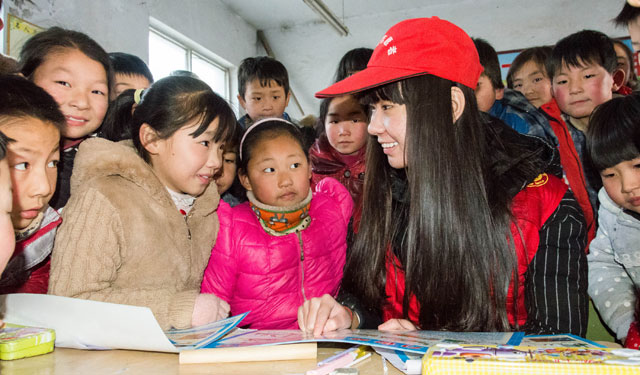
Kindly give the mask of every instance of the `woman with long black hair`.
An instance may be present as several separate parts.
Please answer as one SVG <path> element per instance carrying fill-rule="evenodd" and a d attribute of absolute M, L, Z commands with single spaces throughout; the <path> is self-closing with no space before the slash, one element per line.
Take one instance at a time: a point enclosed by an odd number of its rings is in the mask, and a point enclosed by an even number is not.
<path fill-rule="evenodd" d="M 302 330 L 320 333 L 348 327 L 375 327 L 375 321 L 383 321 L 380 330 L 411 329 L 467 331 L 506 331 L 514 329 L 528 332 L 585 334 L 588 314 L 586 248 L 586 228 L 583 215 L 571 192 L 560 178 L 548 173 L 554 151 L 545 141 L 519 135 L 499 124 L 487 121 L 478 111 L 474 93 L 482 68 L 472 41 L 464 31 L 449 22 L 434 17 L 401 21 L 388 31 L 377 46 L 366 69 L 316 94 L 319 98 L 358 93 L 371 110 L 364 196 L 362 219 L 355 242 L 348 255 L 342 292 L 337 301 L 328 296 L 307 301 L 299 310 L 299 324 Z"/>

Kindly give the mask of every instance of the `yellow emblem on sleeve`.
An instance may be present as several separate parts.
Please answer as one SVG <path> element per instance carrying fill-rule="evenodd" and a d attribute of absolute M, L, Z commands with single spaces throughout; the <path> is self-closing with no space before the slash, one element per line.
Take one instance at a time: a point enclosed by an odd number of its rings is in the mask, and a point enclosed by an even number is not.
<path fill-rule="evenodd" d="M 547 183 L 549 178 L 547 174 L 545 173 L 543 173 L 539 175 L 539 176 L 535 178 L 533 182 L 527 185 L 527 187 L 540 187 L 546 184 Z"/>

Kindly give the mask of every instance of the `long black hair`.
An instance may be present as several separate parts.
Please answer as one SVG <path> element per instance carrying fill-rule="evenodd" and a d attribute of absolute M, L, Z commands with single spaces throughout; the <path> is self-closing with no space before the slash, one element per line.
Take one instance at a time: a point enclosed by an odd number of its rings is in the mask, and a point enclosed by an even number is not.
<path fill-rule="evenodd" d="M 361 47 L 363 48 L 356 48 L 349 51 L 342 57 L 338 65 L 334 78 L 334 82 L 340 81 L 366 68 L 369 60 L 373 53 L 373 49 Z"/>
<path fill-rule="evenodd" d="M 420 304 L 419 324 L 422 329 L 442 329 L 458 331 L 497 331 L 509 329 L 506 307 L 508 287 L 516 270 L 517 261 L 510 234 L 510 201 L 522 189 L 521 180 L 532 180 L 539 172 L 536 164 L 521 160 L 510 162 L 506 154 L 517 155 L 516 146 L 504 145 L 489 149 L 491 133 L 480 118 L 473 89 L 432 75 L 421 75 L 366 91 L 362 99 L 366 104 L 385 100 L 406 105 L 407 112 L 405 141 L 406 169 L 400 170 L 392 169 L 376 140 L 368 142 L 362 221 L 354 245 L 347 258 L 344 283 L 346 290 L 360 290 L 373 309 L 385 303 L 386 261 L 390 245 L 404 266 L 405 286 L 403 313 L 408 318 L 409 298 L 414 295 Z M 465 108 L 459 119 L 453 123 L 451 92 L 453 86 L 459 87 L 465 98 Z M 405 191 L 398 192 L 398 180 L 403 180 L 406 173 Z"/>

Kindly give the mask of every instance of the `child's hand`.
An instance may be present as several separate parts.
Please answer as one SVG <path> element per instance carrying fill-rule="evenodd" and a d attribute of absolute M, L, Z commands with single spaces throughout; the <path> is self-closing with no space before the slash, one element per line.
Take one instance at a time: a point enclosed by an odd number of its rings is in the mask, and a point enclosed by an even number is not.
<path fill-rule="evenodd" d="M 384 331 L 411 331 L 418 330 L 416 326 L 408 320 L 404 319 L 390 319 L 379 326 L 378 329 Z"/>
<path fill-rule="evenodd" d="M 298 310 L 298 321 L 300 329 L 304 332 L 313 332 L 313 336 L 319 336 L 324 333 L 337 330 L 350 328 L 352 324 L 351 314 L 347 308 L 340 304 L 328 293 L 319 298 L 313 298 L 305 302 Z"/>
<path fill-rule="evenodd" d="M 199 294 L 196 299 L 192 316 L 192 326 L 199 326 L 225 318 L 228 316 L 230 309 L 228 303 L 213 294 Z"/>

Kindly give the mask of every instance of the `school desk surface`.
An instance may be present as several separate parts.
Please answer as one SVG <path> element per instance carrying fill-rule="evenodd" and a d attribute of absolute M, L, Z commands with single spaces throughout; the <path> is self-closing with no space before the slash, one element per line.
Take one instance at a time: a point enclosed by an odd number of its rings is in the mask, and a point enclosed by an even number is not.
<path fill-rule="evenodd" d="M 39 356 L 12 361 L 0 361 L 0 374 L 38 375 L 73 374 L 153 374 L 157 375 L 172 374 L 188 375 L 205 374 L 226 374 L 241 375 L 248 374 L 281 375 L 302 374 L 316 367 L 317 362 L 351 346 L 348 345 L 333 344 L 322 344 L 318 349 L 318 360 L 279 361 L 269 362 L 254 362 L 223 364 L 178 364 L 178 354 L 118 350 L 104 351 L 90 351 L 61 348 L 56 348 L 53 353 Z M 379 375 L 383 374 L 381 357 L 375 352 L 371 358 L 356 366 L 359 371 L 359 375 Z M 388 363 L 389 375 L 398 375 L 403 374 Z"/>

